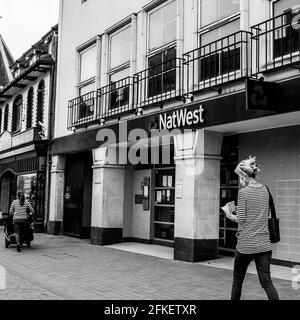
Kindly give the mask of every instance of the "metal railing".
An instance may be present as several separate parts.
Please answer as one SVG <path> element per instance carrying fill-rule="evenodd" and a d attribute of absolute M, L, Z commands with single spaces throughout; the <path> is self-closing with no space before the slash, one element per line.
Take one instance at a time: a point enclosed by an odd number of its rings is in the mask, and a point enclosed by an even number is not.
<path fill-rule="evenodd" d="M 249 76 L 250 68 L 251 32 L 240 31 L 200 47 L 184 54 L 185 63 L 184 64 L 184 86 L 188 93 L 193 93 L 220 85 Z"/>
<path fill-rule="evenodd" d="M 152 104 L 154 104 L 173 99 L 183 95 L 183 83 L 182 74 L 183 58 L 174 58 L 152 67 L 135 74 L 136 82 L 138 105 L 142 107 Z"/>
<path fill-rule="evenodd" d="M 132 77 L 128 77 L 110 84 L 99 89 L 69 101 L 68 129 L 87 125 L 108 117 L 115 117 L 123 113 L 134 110 L 138 107 L 145 107 L 199 92 L 203 90 L 210 89 L 230 83 L 234 81 L 256 76 L 260 73 L 290 65 L 300 67 L 300 28 L 299 13 L 290 11 L 251 27 L 251 32 L 240 31 L 227 36 L 183 54 L 183 58 L 174 58 L 137 73 Z"/>
<path fill-rule="evenodd" d="M 284 66 L 296 64 L 300 62 L 300 26 L 299 15 L 297 16 L 296 12 L 289 11 L 280 15 L 253 26 L 251 29 L 253 35 L 252 40 L 252 74 L 255 75 L 269 70 L 273 70 Z"/>
<path fill-rule="evenodd" d="M 128 77 L 112 83 L 97 90 L 97 97 L 100 113 L 101 118 L 104 118 L 121 114 L 128 111 L 133 110 L 136 102 L 136 97 L 135 82 L 133 77 Z"/>
<path fill-rule="evenodd" d="M 68 128 L 69 130 L 75 127 L 82 126 L 94 122 L 100 118 L 100 114 L 97 101 L 97 94 L 95 90 L 86 94 L 69 101 L 68 108 Z"/>

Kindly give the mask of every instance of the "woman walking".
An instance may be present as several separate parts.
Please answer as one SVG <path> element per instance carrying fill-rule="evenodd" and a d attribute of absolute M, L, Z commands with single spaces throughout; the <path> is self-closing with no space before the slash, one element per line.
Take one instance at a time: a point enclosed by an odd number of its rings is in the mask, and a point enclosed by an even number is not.
<path fill-rule="evenodd" d="M 244 188 L 240 190 L 238 197 L 237 215 L 226 213 L 226 215 L 229 219 L 238 223 L 238 240 L 236 250 L 236 255 L 235 259 L 231 300 L 240 300 L 241 296 L 243 282 L 249 265 L 254 259 L 259 279 L 261 285 L 266 292 L 269 300 L 279 300 L 278 294 L 272 282 L 270 272 L 270 266 L 272 254 L 272 246 L 270 240 L 268 225 L 269 207 L 269 193 L 267 187 L 257 181 L 257 174 L 260 171 L 256 163 L 256 158 L 250 158 L 241 162 L 234 171 L 240 177 L 240 182 Z"/>
<path fill-rule="evenodd" d="M 21 240 L 27 221 L 28 217 L 28 213 L 33 215 L 34 211 L 34 210 L 30 203 L 31 202 L 25 201 L 25 197 L 23 192 L 18 190 L 17 195 L 17 199 L 12 202 L 10 210 L 10 214 L 13 215 L 13 223 L 16 237 L 17 247 L 17 251 L 20 252 L 21 250 Z"/>

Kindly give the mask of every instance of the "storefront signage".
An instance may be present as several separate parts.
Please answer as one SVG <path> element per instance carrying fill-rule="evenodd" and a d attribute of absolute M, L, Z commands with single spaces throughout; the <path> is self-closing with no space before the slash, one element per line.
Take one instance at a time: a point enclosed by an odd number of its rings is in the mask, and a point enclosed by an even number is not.
<path fill-rule="evenodd" d="M 249 110 L 265 111 L 274 112 L 278 110 L 278 97 L 280 89 L 279 84 L 277 83 L 247 79 L 246 82 L 246 109 Z"/>
<path fill-rule="evenodd" d="M 170 130 L 187 127 L 198 125 L 204 123 L 204 112 L 205 110 L 202 104 L 197 109 L 193 110 L 189 110 L 188 107 L 180 109 L 173 111 L 170 115 L 170 112 L 167 112 L 159 116 L 159 130 Z"/>

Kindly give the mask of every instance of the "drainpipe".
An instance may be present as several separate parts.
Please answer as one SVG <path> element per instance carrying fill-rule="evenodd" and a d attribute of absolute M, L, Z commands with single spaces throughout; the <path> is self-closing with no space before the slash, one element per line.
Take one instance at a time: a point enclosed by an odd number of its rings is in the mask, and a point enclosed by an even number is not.
<path fill-rule="evenodd" d="M 51 144 L 53 136 L 54 126 L 55 107 L 56 91 L 56 84 L 57 68 L 56 70 L 57 62 L 57 43 L 58 39 L 56 36 L 56 40 L 55 46 L 56 50 L 55 55 L 55 61 L 54 65 L 52 65 L 51 69 L 50 88 L 51 92 L 50 97 L 48 115 L 48 145 L 47 149 L 46 172 L 46 187 L 45 194 L 46 200 L 44 224 L 47 228 L 48 226 L 50 210 L 50 196 L 51 174 L 52 161 L 51 152 Z"/>

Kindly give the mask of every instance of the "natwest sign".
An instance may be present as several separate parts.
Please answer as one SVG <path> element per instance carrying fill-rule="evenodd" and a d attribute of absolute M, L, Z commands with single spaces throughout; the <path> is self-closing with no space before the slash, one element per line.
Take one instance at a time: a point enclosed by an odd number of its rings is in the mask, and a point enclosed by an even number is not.
<path fill-rule="evenodd" d="M 193 110 L 189 110 L 188 107 L 176 110 L 175 109 L 172 113 L 168 112 L 164 113 L 159 116 L 159 130 L 170 130 L 198 125 L 204 123 L 204 114 L 205 110 L 202 104 L 197 109 Z"/>

